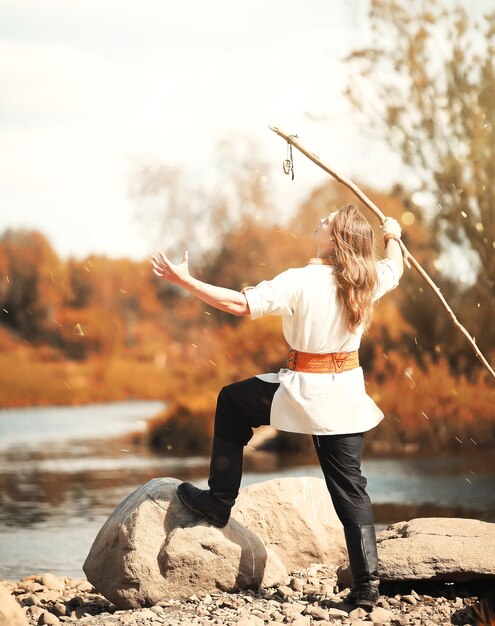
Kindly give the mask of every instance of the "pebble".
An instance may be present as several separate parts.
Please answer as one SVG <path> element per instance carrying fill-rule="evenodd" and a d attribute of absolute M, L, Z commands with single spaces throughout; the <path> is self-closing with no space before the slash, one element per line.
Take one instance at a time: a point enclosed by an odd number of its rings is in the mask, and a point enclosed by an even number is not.
<path fill-rule="evenodd" d="M 261 619 L 255 616 L 249 616 L 251 617 L 246 617 L 242 618 L 236 622 L 237 626 L 264 626 L 264 621 Z"/>
<path fill-rule="evenodd" d="M 369 614 L 369 619 L 375 624 L 385 624 L 390 623 L 394 615 L 389 611 L 381 607 L 375 607 Z"/>
<path fill-rule="evenodd" d="M 277 610 L 273 610 L 270 614 L 270 618 L 274 621 L 283 621 L 284 617 L 283 613 L 276 609 Z"/>
<path fill-rule="evenodd" d="M 302 613 L 306 607 L 306 605 L 299 603 L 296 602 L 292 603 L 285 603 L 282 608 L 282 614 L 285 616 L 293 616 Z"/>
<path fill-rule="evenodd" d="M 328 597 L 329 596 L 333 596 L 335 587 L 333 584 L 325 583 L 321 586 L 321 594 Z"/>
<path fill-rule="evenodd" d="M 417 604 L 417 600 L 415 596 L 411 594 L 409 595 L 405 595 L 401 596 L 401 600 L 407 603 L 412 605 L 416 605 Z"/>
<path fill-rule="evenodd" d="M 479 598 L 457 585 L 450 587 L 447 594 L 443 585 L 439 583 L 437 596 L 434 586 L 428 585 L 429 596 L 406 588 L 392 597 L 383 593 L 371 613 L 344 603 L 349 589 L 338 592 L 335 575 L 322 565 L 308 570 L 293 574 L 286 584 L 278 587 L 232 593 L 216 592 L 195 594 L 184 600 L 165 598 L 152 607 L 132 610 L 121 610 L 97 593 L 88 581 L 57 577 L 52 575 L 32 576 L 16 583 L 3 581 L 22 607 L 30 626 L 170 626 L 379 626 L 450 626 L 452 618 L 459 626 L 474 623 L 470 607 L 476 605 Z M 52 587 L 64 584 L 63 590 L 57 591 Z"/>
<path fill-rule="evenodd" d="M 294 593 L 294 590 L 288 586 L 283 585 L 285 586 L 280 586 L 277 591 L 278 595 L 279 595 L 284 599 L 290 598 Z"/>
<path fill-rule="evenodd" d="M 40 616 L 43 611 L 40 607 L 36 606 L 32 606 L 34 607 L 28 607 L 25 609 L 26 615 L 30 622 L 33 623 L 37 624 L 38 620 Z"/>
<path fill-rule="evenodd" d="M 91 592 L 95 590 L 89 581 L 83 580 L 76 584 L 75 587 L 78 590 L 82 592 Z"/>
<path fill-rule="evenodd" d="M 144 609 L 139 609 L 135 611 L 135 613 L 138 617 L 151 618 L 155 617 L 155 613 L 148 608 L 142 608 Z"/>
<path fill-rule="evenodd" d="M 330 616 L 329 611 L 322 608 L 318 606 L 309 606 L 304 610 L 304 614 L 312 617 L 317 620 L 328 620 Z"/>
<path fill-rule="evenodd" d="M 302 592 L 304 588 L 303 582 L 300 579 L 296 578 L 292 578 L 290 582 L 290 586 L 294 592 Z"/>
<path fill-rule="evenodd" d="M 291 622 L 292 626 L 310 626 L 311 622 L 311 618 L 308 616 L 303 616 L 301 615 L 296 618 Z"/>
<path fill-rule="evenodd" d="M 353 610 L 349 613 L 349 617 L 354 620 L 359 619 L 361 619 L 367 616 L 367 612 L 362 608 L 361 609 L 360 607 Z"/>
<path fill-rule="evenodd" d="M 379 598 L 376 604 L 376 606 L 378 606 L 386 609 L 389 610 L 391 609 L 391 605 L 387 600 L 386 598 L 382 596 L 382 597 Z"/>
<path fill-rule="evenodd" d="M 60 626 L 60 621 L 56 616 L 51 613 L 47 611 L 43 611 L 39 617 L 37 622 L 38 626 Z"/>
<path fill-rule="evenodd" d="M 39 583 L 49 590 L 58 591 L 62 591 L 65 589 L 65 585 L 64 581 L 52 574 L 47 572 L 40 577 L 38 581 Z"/>
<path fill-rule="evenodd" d="M 21 603 L 23 606 L 30 607 L 35 605 L 39 603 L 39 602 L 36 597 L 33 593 L 27 593 L 29 594 L 25 594 L 18 596 L 17 597 L 17 601 Z"/>
<path fill-rule="evenodd" d="M 331 608 L 328 610 L 329 616 L 334 617 L 344 617 L 346 618 L 351 614 L 346 611 L 341 609 L 335 608 Z M 355 609 L 363 612 L 365 614 L 367 613 L 362 609 Z"/>
<path fill-rule="evenodd" d="M 56 602 L 53 606 L 52 611 L 57 617 L 66 616 L 67 614 L 67 606 L 64 604 L 60 602 Z"/>

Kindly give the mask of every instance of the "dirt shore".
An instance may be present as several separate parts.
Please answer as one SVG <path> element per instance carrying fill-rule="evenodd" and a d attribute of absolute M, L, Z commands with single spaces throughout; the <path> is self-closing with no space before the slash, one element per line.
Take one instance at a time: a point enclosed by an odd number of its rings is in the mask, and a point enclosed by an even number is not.
<path fill-rule="evenodd" d="M 51 574 L 28 577 L 18 582 L 3 581 L 4 585 L 12 592 L 32 625 L 78 626 L 194 626 L 224 625 L 229 626 L 273 626 L 279 624 L 290 624 L 294 626 L 325 626 L 332 625 L 371 626 L 381 624 L 395 626 L 440 626 L 493 624 L 476 616 L 482 607 L 488 613 L 493 597 L 493 582 L 455 584 L 427 582 L 382 584 L 382 594 L 374 610 L 368 613 L 362 609 L 347 605 L 344 600 L 349 590 L 338 590 L 335 572 L 322 565 L 314 565 L 308 569 L 291 575 L 286 584 L 274 588 L 251 590 L 235 593 L 213 593 L 180 600 L 164 599 L 154 606 L 142 609 L 122 610 L 108 602 L 105 598 L 96 592 L 88 581 L 56 577 Z"/>

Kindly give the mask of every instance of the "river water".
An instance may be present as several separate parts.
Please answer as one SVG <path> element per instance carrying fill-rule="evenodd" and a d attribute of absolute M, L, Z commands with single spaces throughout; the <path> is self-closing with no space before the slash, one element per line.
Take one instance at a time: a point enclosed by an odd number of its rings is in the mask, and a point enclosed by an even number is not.
<path fill-rule="evenodd" d="M 206 485 L 208 458 L 198 456 L 180 457 L 169 449 L 162 454 L 152 453 L 140 435 L 146 431 L 146 420 L 164 407 L 161 402 L 125 402 L 79 407 L 54 407 L 0 410 L 0 578 L 16 580 L 26 575 L 50 571 L 58 575 L 83 577 L 81 566 L 98 531 L 115 506 L 139 485 L 156 476 L 170 476 L 194 481 L 198 486 Z M 446 516 L 469 517 L 495 522 L 495 458 L 490 451 L 478 450 L 451 455 L 401 456 L 397 458 L 365 458 L 363 464 L 379 530 L 390 523 L 416 517 Z M 246 458 L 243 485 L 282 476 L 322 476 L 313 453 L 286 455 L 257 451 Z"/>

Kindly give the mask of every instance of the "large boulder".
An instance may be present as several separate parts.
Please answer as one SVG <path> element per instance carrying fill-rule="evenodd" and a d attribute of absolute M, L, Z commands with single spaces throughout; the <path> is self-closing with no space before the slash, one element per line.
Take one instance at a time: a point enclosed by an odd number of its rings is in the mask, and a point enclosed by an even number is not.
<path fill-rule="evenodd" d="M 271 586 L 285 581 L 288 573 L 279 558 L 262 540 L 233 518 L 223 530 L 204 523 L 182 506 L 176 494 L 179 481 L 172 478 L 156 478 L 134 491 L 119 505 L 98 533 L 83 567 L 88 579 L 101 594 L 121 608 L 133 608 L 153 605 L 163 598 L 184 598 L 198 592 L 233 591 L 252 586 Z"/>
<path fill-rule="evenodd" d="M 301 478 L 281 478 L 251 485 L 241 490 L 232 514 L 234 518 L 262 539 L 266 546 L 271 548 L 277 553 L 290 573 L 317 563 L 322 563 L 336 567 L 344 562 L 347 554 L 342 526 L 336 514 L 324 480 L 316 477 L 303 477 Z"/>
<path fill-rule="evenodd" d="M 0 584 L 0 626 L 30 626 L 26 616 L 18 603 L 4 585 Z"/>
<path fill-rule="evenodd" d="M 187 510 L 178 500 L 176 492 L 179 481 L 172 478 L 157 478 L 140 487 L 121 503 L 103 526 L 95 540 L 83 567 L 88 579 L 95 588 L 118 606 L 124 608 L 152 605 L 164 598 L 183 598 L 199 592 L 233 591 L 252 586 L 272 586 L 286 581 L 287 573 L 305 568 L 314 563 L 337 565 L 343 562 L 346 553 L 341 525 L 337 518 L 323 480 L 315 478 L 287 478 L 268 481 L 242 489 L 228 525 L 223 530 L 211 526 Z"/>
<path fill-rule="evenodd" d="M 472 519 L 448 518 L 420 518 L 391 525 L 377 536 L 380 577 L 382 581 L 415 580 L 431 580 L 459 582 L 490 578 L 495 578 L 495 524 Z M 339 584 L 348 586 L 351 580 L 349 567 L 338 569 Z"/>

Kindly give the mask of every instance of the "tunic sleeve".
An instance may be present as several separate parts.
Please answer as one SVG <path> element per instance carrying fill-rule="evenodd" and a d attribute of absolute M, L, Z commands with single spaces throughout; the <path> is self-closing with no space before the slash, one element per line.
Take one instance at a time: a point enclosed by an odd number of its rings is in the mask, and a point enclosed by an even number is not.
<path fill-rule="evenodd" d="M 256 319 L 264 315 L 277 315 L 281 316 L 285 315 L 292 316 L 294 311 L 293 306 L 293 300 L 296 289 L 296 283 L 292 270 L 287 270 L 269 281 L 263 281 L 255 287 L 246 289 L 244 293 L 248 302 L 250 311 L 250 315 L 252 319 Z"/>
<path fill-rule="evenodd" d="M 376 301 L 388 292 L 397 287 L 399 283 L 400 275 L 394 262 L 389 259 L 385 259 L 377 263 L 376 267 L 377 269 L 378 279 L 376 288 L 373 299 Z"/>

